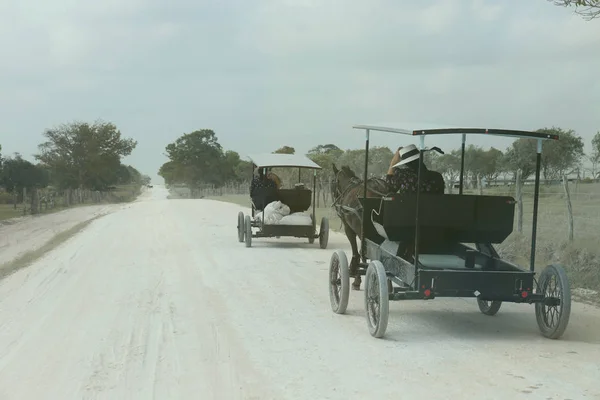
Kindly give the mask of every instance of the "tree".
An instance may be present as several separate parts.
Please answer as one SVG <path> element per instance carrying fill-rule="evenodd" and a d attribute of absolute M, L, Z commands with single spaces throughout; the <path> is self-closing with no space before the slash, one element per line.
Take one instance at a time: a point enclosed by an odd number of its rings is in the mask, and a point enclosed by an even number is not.
<path fill-rule="evenodd" d="M 162 177 L 167 185 L 170 185 L 180 183 L 184 183 L 183 174 L 181 171 L 181 167 L 172 161 L 168 161 L 161 166 L 157 174 Z"/>
<path fill-rule="evenodd" d="M 141 179 L 141 183 L 144 185 L 149 185 L 151 182 L 151 177 L 147 175 L 142 175 Z"/>
<path fill-rule="evenodd" d="M 288 146 L 284 146 L 274 151 L 273 153 L 280 154 L 295 154 L 295 149 L 292 147 Z"/>
<path fill-rule="evenodd" d="M 175 183 L 185 183 L 192 189 L 196 188 L 201 184 L 207 184 L 220 185 L 229 177 L 229 172 L 226 167 L 225 160 L 222 147 L 219 143 L 215 133 L 209 129 L 201 129 L 181 136 L 174 142 L 166 146 L 167 155 L 170 161 L 162 166 L 159 172 L 168 184 Z"/>
<path fill-rule="evenodd" d="M 5 159 L 3 165 L 2 172 L 0 176 L 0 182 L 8 192 L 20 195 L 24 189 L 28 190 L 36 188 L 43 188 L 48 186 L 49 180 L 48 174 L 42 166 L 36 165 L 22 158 L 20 154 L 16 153 L 14 157 Z"/>
<path fill-rule="evenodd" d="M 324 145 L 319 145 L 314 147 L 308 151 L 306 156 L 324 169 L 319 173 L 325 178 L 329 178 L 332 173 L 332 165 L 336 159 L 337 159 L 345 152 L 333 144 L 326 144 Z"/>
<path fill-rule="evenodd" d="M 583 139 L 572 130 L 565 130 L 561 128 L 553 127 L 551 128 L 545 128 L 537 130 L 537 132 L 559 135 L 559 141 L 552 140 L 544 142 L 543 146 L 541 167 L 544 179 L 548 181 L 558 179 L 563 175 L 571 173 L 575 169 L 579 167 L 584 156 L 584 144 Z"/>
<path fill-rule="evenodd" d="M 539 129 L 535 132 L 554 134 L 559 135 L 559 140 L 548 140 L 543 143 L 541 162 L 541 171 L 543 178 L 547 181 L 555 179 L 559 179 L 561 175 L 570 173 L 579 166 L 584 155 L 584 144 L 582 138 L 577 135 L 573 130 L 565 130 L 561 128 L 553 127 Z M 514 142 L 507 152 L 503 164 L 512 166 L 512 172 L 515 173 L 520 168 L 522 172 L 522 179 L 524 180 L 533 175 L 536 167 L 536 162 L 537 144 L 535 140 L 520 138 Z"/>
<path fill-rule="evenodd" d="M 600 175 L 600 171 L 598 169 L 600 162 L 600 130 L 594 136 L 592 140 L 592 151 L 588 158 L 592 165 L 591 171 L 593 179 L 597 179 Z"/>
<path fill-rule="evenodd" d="M 116 174 L 117 176 L 116 183 L 121 184 L 142 184 L 142 176 L 140 172 L 136 169 L 130 165 L 125 165 L 121 164 L 118 169 Z"/>
<path fill-rule="evenodd" d="M 338 155 L 338 156 L 342 154 L 344 152 L 339 147 L 333 144 L 327 144 L 323 145 L 319 145 L 309 150 L 308 154 L 310 155 L 321 154 Z"/>
<path fill-rule="evenodd" d="M 441 173 L 446 181 L 446 185 L 452 188 L 455 182 L 459 176 L 461 167 L 461 150 L 453 150 L 449 153 L 446 153 L 435 158 L 429 167 Z"/>
<path fill-rule="evenodd" d="M 92 124 L 81 122 L 76 122 L 69 124 L 63 124 L 56 128 L 46 130 L 43 135 L 47 138 L 47 141 L 39 145 L 40 153 L 34 157 L 52 171 L 53 178 L 61 188 L 77 188 L 102 189 L 116 181 L 121 158 L 130 155 L 137 145 L 135 140 L 122 138 L 121 133 L 114 124 L 97 121 Z"/>
<path fill-rule="evenodd" d="M 225 180 L 238 183 L 250 180 L 252 172 L 252 163 L 241 159 L 239 154 L 235 151 L 227 150 L 224 155 L 224 167 L 227 172 Z"/>
<path fill-rule="evenodd" d="M 502 162 L 504 156 L 503 152 L 493 147 L 486 151 L 481 154 L 482 158 L 481 163 L 482 163 L 480 172 L 481 172 L 488 182 L 496 181 L 498 177 L 501 172 Z"/>
<path fill-rule="evenodd" d="M 600 0 L 547 0 L 558 6 L 567 7 L 575 7 L 575 13 L 581 16 L 587 20 L 591 20 L 596 18 L 600 16 Z"/>
<path fill-rule="evenodd" d="M 520 138 L 513 142 L 511 146 L 506 152 L 502 163 L 507 172 L 511 172 L 515 177 L 517 170 L 521 169 L 521 178 L 524 180 L 530 177 L 535 172 L 536 164 L 536 160 L 535 156 L 536 152 L 536 144 L 534 140 L 524 138 Z"/>

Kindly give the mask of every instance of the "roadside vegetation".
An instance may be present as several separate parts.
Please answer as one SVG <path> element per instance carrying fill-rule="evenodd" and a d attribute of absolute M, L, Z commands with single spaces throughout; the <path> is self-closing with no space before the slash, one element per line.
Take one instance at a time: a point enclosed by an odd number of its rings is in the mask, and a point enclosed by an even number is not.
<path fill-rule="evenodd" d="M 48 129 L 43 134 L 43 142 L 38 146 L 39 152 L 34 156 L 34 160 L 27 160 L 18 153 L 0 156 L 0 221 L 26 215 L 33 215 L 59 211 L 71 207 L 89 204 L 125 202 L 135 199 L 140 193 L 142 186 L 150 183 L 150 177 L 141 174 L 134 166 L 122 164 L 122 159 L 131 154 L 137 145 L 136 141 L 122 137 L 121 133 L 114 124 L 99 121 L 93 123 L 75 122 Z"/>

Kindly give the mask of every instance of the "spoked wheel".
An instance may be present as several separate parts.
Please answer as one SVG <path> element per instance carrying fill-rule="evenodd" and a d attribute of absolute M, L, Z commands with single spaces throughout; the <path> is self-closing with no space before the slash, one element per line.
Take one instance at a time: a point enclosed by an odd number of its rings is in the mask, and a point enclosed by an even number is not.
<path fill-rule="evenodd" d="M 499 310 L 502 304 L 502 301 L 490 301 L 482 300 L 478 298 L 477 301 L 480 310 L 483 314 L 491 316 L 495 315 Z"/>
<path fill-rule="evenodd" d="M 338 250 L 331 255 L 329 270 L 329 296 L 332 310 L 338 314 L 344 314 L 347 308 L 349 297 L 350 280 L 348 262 L 346 255 L 342 250 Z"/>
<path fill-rule="evenodd" d="M 535 304 L 536 319 L 540 330 L 543 336 L 552 339 L 558 339 L 563 335 L 569 321 L 571 309 L 571 298 L 570 285 L 564 268 L 558 265 L 548 265 L 540 275 L 537 289 L 537 293 L 544 294 L 545 298 L 542 302 Z"/>
<path fill-rule="evenodd" d="M 386 272 L 383 265 L 380 261 L 376 260 L 370 262 L 366 272 L 365 293 L 365 300 L 366 316 L 370 334 L 374 337 L 379 338 L 383 337 L 387 328 L 389 313 L 389 301 L 388 286 Z"/>
<path fill-rule="evenodd" d="M 252 239 L 251 218 L 249 215 L 245 217 L 245 222 L 244 226 L 245 230 L 245 241 L 246 247 L 251 247 Z"/>
<path fill-rule="evenodd" d="M 238 214 L 238 220 L 237 225 L 238 237 L 239 243 L 244 242 L 245 228 L 244 222 L 245 224 L 244 216 L 243 212 L 240 211 Z"/>
<path fill-rule="evenodd" d="M 327 218 L 323 217 L 321 221 L 320 227 L 319 240 L 319 244 L 321 249 L 326 249 L 328 244 L 329 230 L 329 223 Z"/>

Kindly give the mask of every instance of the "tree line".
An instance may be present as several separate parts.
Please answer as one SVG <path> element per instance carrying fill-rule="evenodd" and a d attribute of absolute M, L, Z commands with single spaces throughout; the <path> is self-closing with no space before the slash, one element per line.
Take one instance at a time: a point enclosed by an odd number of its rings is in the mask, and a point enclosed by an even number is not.
<path fill-rule="evenodd" d="M 161 166 L 158 174 L 164 178 L 166 184 L 184 184 L 193 190 L 205 185 L 218 187 L 233 183 L 248 182 L 251 176 L 251 163 L 242 159 L 237 152 L 230 150 L 225 151 L 219 143 L 215 132 L 209 129 L 202 129 L 183 135 L 165 148 L 169 161 Z M 465 181 L 467 185 L 475 185 L 479 177 L 490 183 L 504 181 L 515 181 L 519 169 L 523 180 L 533 177 L 535 172 L 537 144 L 535 140 L 527 139 L 516 139 L 505 152 L 493 147 L 485 149 L 480 146 L 468 145 L 465 151 Z M 574 130 L 552 127 L 537 130 L 537 132 L 560 135 L 560 141 L 544 141 L 541 162 L 541 177 L 546 182 L 558 180 L 564 175 L 577 174 L 580 178 L 588 171 L 588 180 L 597 180 L 600 176 L 600 131 L 591 139 L 592 151 L 589 155 L 584 152 L 584 140 Z M 361 177 L 365 158 L 364 149 L 343 149 L 334 144 L 324 144 L 313 147 L 306 155 L 324 169 L 318 173 L 318 181 L 324 184 L 331 176 L 333 162 L 337 165 L 347 165 Z M 425 160 L 428 167 L 442 173 L 448 184 L 454 183 L 460 174 L 461 160 L 461 149 L 453 149 L 442 155 L 434 152 L 428 152 Z M 383 176 L 386 172 L 393 154 L 389 147 L 372 147 L 369 152 L 369 171 L 372 176 Z M 273 169 L 285 181 L 291 182 L 297 181 L 298 172 Z M 284 146 L 272 152 L 277 153 L 296 154 L 293 146 Z M 299 179 L 310 184 L 311 176 L 307 174 Z"/>
<path fill-rule="evenodd" d="M 129 184 L 149 184 L 151 179 L 132 166 L 123 164 L 121 160 L 132 153 L 138 143 L 132 139 L 124 138 L 114 123 L 97 121 L 93 123 L 81 122 L 66 123 L 43 131 L 44 141 L 38 146 L 39 152 L 34 155 L 35 162 L 27 161 L 18 152 L 11 156 L 0 156 L 0 186 L 7 192 L 14 195 L 15 202 L 24 200 L 24 193 L 36 193 L 38 189 L 50 187 L 59 191 L 74 189 L 97 191 L 106 191 L 114 188 L 114 185 Z"/>

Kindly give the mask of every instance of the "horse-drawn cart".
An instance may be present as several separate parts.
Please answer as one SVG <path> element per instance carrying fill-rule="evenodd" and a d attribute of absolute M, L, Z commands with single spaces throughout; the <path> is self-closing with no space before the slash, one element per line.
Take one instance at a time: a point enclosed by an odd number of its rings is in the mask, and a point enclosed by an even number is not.
<path fill-rule="evenodd" d="M 540 331 L 546 337 L 554 339 L 561 337 L 567 327 L 570 315 L 571 298 L 569 282 L 564 269 L 559 265 L 548 265 L 536 279 L 535 258 L 542 144 L 546 140 L 559 140 L 557 136 L 534 132 L 470 128 L 442 129 L 405 129 L 383 126 L 358 125 L 353 128 L 366 130 L 367 164 L 370 131 L 381 131 L 420 137 L 421 160 L 425 151 L 424 140 L 427 135 L 462 134 L 462 150 L 459 194 L 389 194 L 384 196 L 360 198 L 362 220 L 360 261 L 355 268 L 349 268 L 345 253 L 339 249 L 331 256 L 329 272 L 329 290 L 331 306 L 335 313 L 344 314 L 347 307 L 350 288 L 350 277 L 365 276 L 365 305 L 368 325 L 371 335 L 378 338 L 383 337 L 387 327 L 390 300 L 426 300 L 441 297 L 476 298 L 480 311 L 487 315 L 497 314 L 503 302 L 535 304 L 535 314 Z M 495 135 L 537 140 L 537 151 L 533 208 L 532 239 L 529 268 L 523 268 L 500 258 L 494 247 L 505 240 L 513 231 L 515 199 L 509 196 L 463 195 L 464 155 L 466 137 L 470 134 Z M 363 193 L 367 193 L 367 183 L 365 179 Z M 417 180 L 421 182 L 421 166 Z"/>
<path fill-rule="evenodd" d="M 257 206 L 251 200 L 251 215 L 244 216 L 244 212 L 239 212 L 237 229 L 239 242 L 245 242 L 246 247 L 251 247 L 252 238 L 290 237 L 307 238 L 310 244 L 314 243 L 315 239 L 319 239 L 320 248 L 325 249 L 328 243 L 329 231 L 328 218 L 322 217 L 318 234 L 316 230 L 315 208 L 316 184 L 316 172 L 322 168 L 308 158 L 302 155 L 276 154 L 269 153 L 250 156 L 248 157 L 255 166 L 264 170 L 277 167 L 284 168 L 298 168 L 298 183 L 292 188 L 262 188 L 258 190 L 272 190 L 273 197 L 289 214 L 284 216 L 279 220 L 269 219 L 267 213 L 268 207 Z M 313 190 L 307 189 L 301 181 L 301 169 L 313 170 Z M 310 215 L 305 213 L 312 205 L 312 211 Z M 257 228 L 256 233 L 251 230 Z"/>

